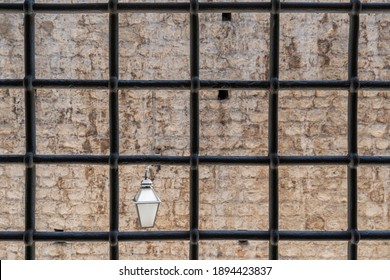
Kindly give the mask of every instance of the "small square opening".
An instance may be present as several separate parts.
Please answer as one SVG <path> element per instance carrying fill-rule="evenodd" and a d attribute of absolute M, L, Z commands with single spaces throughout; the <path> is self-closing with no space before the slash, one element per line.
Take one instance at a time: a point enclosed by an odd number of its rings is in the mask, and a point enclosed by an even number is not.
<path fill-rule="evenodd" d="M 222 13 L 222 21 L 231 21 L 232 17 L 231 18 L 231 13 Z"/>
<path fill-rule="evenodd" d="M 229 91 L 227 90 L 219 90 L 218 93 L 218 100 L 224 100 L 229 98 Z"/>

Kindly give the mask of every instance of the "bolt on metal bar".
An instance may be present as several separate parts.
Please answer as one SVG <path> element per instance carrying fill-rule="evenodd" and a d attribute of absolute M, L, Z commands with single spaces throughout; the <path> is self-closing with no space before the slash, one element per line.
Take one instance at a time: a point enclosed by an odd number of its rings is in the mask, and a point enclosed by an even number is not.
<path fill-rule="evenodd" d="M 280 21 L 279 17 L 280 9 L 280 0 L 271 0 L 272 7 L 270 21 L 270 51 L 269 74 L 270 83 L 269 102 L 268 147 L 270 160 L 269 167 L 269 229 L 270 233 L 269 246 L 269 259 L 275 260 L 278 259 L 279 221 L 279 206 L 278 183 L 278 168 L 279 164 L 278 151 L 278 102 L 279 80 L 279 63 Z"/>
<path fill-rule="evenodd" d="M 26 138 L 25 142 L 26 146 L 25 163 L 25 230 L 24 234 L 25 252 L 25 259 L 35 259 L 35 244 L 33 238 L 33 234 L 35 230 L 35 209 L 36 187 L 36 169 L 33 161 L 33 157 L 36 151 L 35 105 L 35 91 L 32 84 L 32 81 L 35 77 L 35 16 L 32 9 L 35 0 L 25 0 L 23 5 L 24 9 L 24 63 L 25 75 L 24 80 L 25 114 L 25 128 Z"/>
<path fill-rule="evenodd" d="M 348 192 L 348 229 L 351 234 L 351 238 L 348 244 L 348 259 L 356 260 L 358 253 L 358 246 L 359 238 L 357 217 L 358 199 L 358 190 L 357 182 L 358 178 L 357 174 L 358 160 L 358 95 L 359 82 L 358 77 L 358 54 L 359 32 L 359 14 L 361 10 L 361 4 L 360 0 L 351 0 L 352 5 L 352 9 L 350 13 L 350 21 L 348 55 L 348 78 L 350 81 L 350 89 L 348 95 L 348 153 L 350 157 L 350 163 L 347 170 Z"/>
<path fill-rule="evenodd" d="M 110 248 L 110 259 L 115 260 L 119 259 L 118 231 L 119 231 L 119 169 L 118 165 L 119 155 L 119 119 L 118 96 L 118 85 L 119 63 L 119 29 L 118 14 L 117 10 L 118 0 L 109 0 L 109 73 L 110 77 L 109 84 L 109 113 L 110 135 L 110 158 L 109 162 L 110 166 L 110 228 L 109 242 Z"/>
<path fill-rule="evenodd" d="M 190 102 L 190 241 L 189 258 L 192 260 L 197 260 L 199 256 L 199 185 L 199 135 L 200 137 L 199 128 L 200 123 L 199 116 L 199 90 L 200 86 L 199 79 L 199 15 L 198 17 L 199 5 L 198 0 L 190 0 L 190 71 L 191 79 Z"/>

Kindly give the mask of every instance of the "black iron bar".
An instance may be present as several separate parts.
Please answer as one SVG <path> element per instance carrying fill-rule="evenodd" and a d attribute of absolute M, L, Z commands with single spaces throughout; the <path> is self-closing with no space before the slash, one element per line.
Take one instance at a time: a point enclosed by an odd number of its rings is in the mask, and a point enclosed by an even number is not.
<path fill-rule="evenodd" d="M 35 242 L 62 241 L 66 242 L 85 241 L 89 242 L 98 241 L 109 241 L 110 232 L 43 232 L 37 231 L 33 234 Z M 348 241 L 352 238 L 350 231 L 279 231 L 279 240 L 288 241 Z M 270 236 L 269 231 L 260 231 L 250 230 L 246 231 L 240 230 L 199 230 L 199 240 L 238 240 L 242 239 L 249 240 L 269 240 Z M 190 231 L 135 231 L 133 232 L 118 232 L 118 241 L 138 241 L 153 240 L 157 241 L 170 240 L 190 240 Z M 390 230 L 376 230 L 370 231 L 359 231 L 360 239 L 374 241 L 379 240 L 383 241 L 390 240 Z M 8 232 L 0 232 L 0 241 L 23 241 L 24 231 L 10 231 Z"/>
<path fill-rule="evenodd" d="M 24 13 L 24 8 L 23 3 L 0 3 L 0 12 L 3 13 Z"/>
<path fill-rule="evenodd" d="M 25 160 L 25 155 L 0 155 L 0 164 L 23 164 Z"/>
<path fill-rule="evenodd" d="M 24 63 L 25 75 L 24 80 L 25 114 L 25 131 L 26 135 L 25 140 L 26 149 L 25 162 L 25 231 L 24 235 L 25 251 L 25 259 L 35 259 L 35 244 L 33 238 L 33 234 L 35 230 L 35 209 L 36 187 L 36 169 L 33 161 L 33 157 L 36 151 L 35 105 L 35 91 L 32 84 L 32 81 L 35 77 L 35 22 L 34 15 L 32 8 L 35 0 L 25 0 L 24 5 Z"/>
<path fill-rule="evenodd" d="M 67 80 L 59 79 L 55 80 L 45 79 L 37 79 L 33 81 L 33 84 L 35 88 L 49 89 L 95 89 L 93 90 L 102 89 L 109 89 L 109 85 L 110 81 L 108 80 Z"/>
<path fill-rule="evenodd" d="M 119 235 L 119 240 L 122 241 L 136 241 L 141 239 L 144 240 L 153 240 L 151 241 L 160 240 L 190 240 L 190 231 L 154 231 L 152 232 L 121 232 Z"/>
<path fill-rule="evenodd" d="M 125 89 L 134 90 L 191 90 L 191 80 L 118 80 L 118 89 L 125 90 Z M 35 89 L 100 89 L 109 89 L 109 80 L 67 80 L 59 79 L 55 80 L 45 79 L 34 79 L 32 82 Z M 321 80 L 317 81 L 313 80 L 296 80 L 292 81 L 286 80 L 279 80 L 279 90 L 350 90 L 350 81 L 334 80 Z M 200 90 L 236 89 L 237 90 L 268 90 L 270 87 L 270 81 L 253 81 L 249 80 L 245 81 L 235 80 L 200 80 Z M 359 81 L 359 89 L 367 91 L 390 91 L 390 81 Z M 0 81 L 0 88 L 23 88 L 23 79 L 4 79 Z"/>
<path fill-rule="evenodd" d="M 102 155 L 33 155 L 34 164 L 79 164 L 108 165 L 110 162 L 110 156 Z M 175 165 L 182 165 L 180 166 L 190 165 L 190 156 L 169 156 L 147 155 L 120 155 L 118 159 L 118 165 L 125 165 L 150 164 Z M 199 156 L 199 165 L 247 165 L 264 166 L 270 164 L 270 157 L 266 156 Z M 279 165 L 349 165 L 351 160 L 348 155 L 344 156 L 282 156 L 278 156 L 279 161 Z M 358 156 L 359 165 L 390 165 L 390 156 Z M 0 155 L 0 164 L 23 164 L 25 161 L 25 155 Z"/>
<path fill-rule="evenodd" d="M 360 231 L 358 232 L 360 236 L 360 240 L 390 240 L 390 232 L 389 230 L 375 231 L 370 231 L 366 230 L 368 231 Z"/>
<path fill-rule="evenodd" d="M 79 241 L 92 242 L 105 241 L 105 242 L 109 241 L 111 233 L 112 232 L 35 232 L 34 234 L 34 238 L 37 242 L 42 241 L 57 241 L 67 242 L 76 241 L 81 242 Z"/>
<path fill-rule="evenodd" d="M 271 10 L 271 4 L 268 2 L 234 2 L 216 3 L 199 3 L 199 13 L 224 13 L 229 12 L 252 13 L 269 13 Z M 32 5 L 34 13 L 53 13 L 57 14 L 64 13 L 108 13 L 108 8 L 106 3 L 75 3 L 71 4 L 47 3 L 36 3 Z M 338 3 L 325 3 L 293 2 L 281 3 L 280 13 L 350 13 L 352 4 L 350 3 Z M 118 13 L 188 13 L 190 9 L 190 3 L 118 3 Z M 390 3 L 362 3 L 361 13 L 390 13 Z M 0 13 L 23 13 L 23 4 L 15 3 L 0 3 Z"/>
<path fill-rule="evenodd" d="M 118 163 L 119 157 L 119 118 L 118 95 L 119 51 L 118 43 L 119 41 L 119 28 L 117 8 L 118 0 L 109 0 L 109 69 L 110 80 L 109 83 L 109 112 L 110 134 L 110 216 L 110 235 L 109 239 L 110 245 L 110 259 L 115 260 L 119 259 L 118 231 L 119 231 L 119 167 Z"/>
<path fill-rule="evenodd" d="M 270 233 L 269 246 L 269 259 L 274 260 L 278 259 L 278 242 L 279 236 L 278 232 L 279 228 L 279 206 L 278 173 L 279 160 L 278 155 L 278 102 L 279 80 L 279 42 L 280 24 L 279 20 L 280 6 L 280 0 L 271 0 L 272 5 L 270 21 L 270 45 L 269 78 L 270 82 L 269 103 L 268 136 L 269 171 L 269 229 Z"/>
<path fill-rule="evenodd" d="M 199 15 L 198 17 L 199 5 L 198 0 L 190 0 L 190 71 L 191 79 L 190 102 L 190 241 L 189 258 L 192 260 L 197 260 L 199 253 L 199 171 L 199 135 L 200 137 L 199 128 L 200 123 L 199 116 L 199 91 L 200 87 L 199 80 Z"/>
<path fill-rule="evenodd" d="M 357 217 L 358 197 L 358 189 L 357 182 L 358 178 L 357 174 L 359 161 L 358 152 L 358 90 L 359 86 L 358 73 L 358 55 L 359 33 L 359 14 L 361 10 L 361 4 L 360 0 L 351 0 L 352 6 L 352 10 L 350 14 L 349 47 L 348 48 L 348 78 L 350 81 L 350 89 L 348 95 L 348 153 L 350 157 L 350 163 L 347 169 L 348 193 L 348 229 L 351 233 L 351 238 L 348 244 L 348 259 L 353 260 L 357 259 L 359 238 Z"/>
<path fill-rule="evenodd" d="M 24 237 L 25 233 L 24 231 L 0 231 L 0 241 L 24 241 Z"/>

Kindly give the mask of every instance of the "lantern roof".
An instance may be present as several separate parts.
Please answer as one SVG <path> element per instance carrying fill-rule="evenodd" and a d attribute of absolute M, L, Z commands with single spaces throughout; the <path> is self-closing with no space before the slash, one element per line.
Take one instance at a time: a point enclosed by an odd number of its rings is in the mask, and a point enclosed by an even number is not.
<path fill-rule="evenodd" d="M 154 191 L 152 185 L 152 181 L 149 179 L 143 179 L 141 183 L 141 188 L 138 192 L 136 196 L 135 195 L 134 200 L 137 204 L 140 203 L 160 203 L 161 201 L 160 199 Z"/>

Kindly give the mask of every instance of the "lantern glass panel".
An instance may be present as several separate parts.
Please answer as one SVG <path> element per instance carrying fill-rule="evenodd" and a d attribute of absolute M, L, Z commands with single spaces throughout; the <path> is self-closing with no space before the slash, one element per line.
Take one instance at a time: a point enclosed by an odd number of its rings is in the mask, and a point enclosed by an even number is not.
<path fill-rule="evenodd" d="M 143 203 L 137 204 L 137 208 L 141 227 L 153 227 L 154 225 L 155 219 L 159 205 L 158 201 L 154 203 Z"/>

